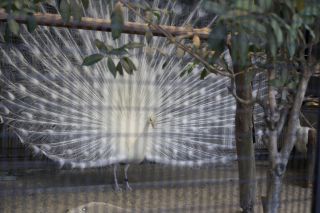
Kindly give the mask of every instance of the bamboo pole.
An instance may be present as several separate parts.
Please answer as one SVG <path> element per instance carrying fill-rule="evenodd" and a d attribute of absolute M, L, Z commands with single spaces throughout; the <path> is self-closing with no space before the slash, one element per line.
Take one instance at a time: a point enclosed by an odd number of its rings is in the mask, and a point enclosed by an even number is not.
<path fill-rule="evenodd" d="M 95 18 L 86 17 L 82 17 L 81 22 L 74 21 L 72 18 L 68 23 L 64 23 L 60 15 L 55 14 L 43 13 L 35 13 L 34 16 L 38 25 L 45 26 L 49 26 L 69 28 L 78 29 L 90 30 L 103 31 L 111 31 L 111 22 L 110 20 Z M 202 39 L 207 39 L 210 32 L 210 28 L 201 28 L 197 29 L 164 25 L 160 25 L 163 29 L 170 33 L 174 36 L 187 35 L 198 35 Z M 133 34 L 144 35 L 147 30 L 151 30 L 154 36 L 166 36 L 158 30 L 143 23 L 129 22 L 125 22 L 123 29 L 123 33 Z M 0 22 L 6 22 L 8 18 L 8 14 L 4 10 L 0 10 Z M 18 23 L 25 24 L 28 22 L 26 16 L 18 16 L 14 18 Z"/>

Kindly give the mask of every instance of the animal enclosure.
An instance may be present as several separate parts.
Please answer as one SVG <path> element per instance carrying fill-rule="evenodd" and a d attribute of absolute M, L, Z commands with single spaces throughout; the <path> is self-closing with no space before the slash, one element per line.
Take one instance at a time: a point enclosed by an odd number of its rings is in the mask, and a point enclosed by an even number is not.
<path fill-rule="evenodd" d="M 1 118 L 0 181 L 0 212 L 195 212 L 240 212 L 239 193 L 239 179 L 237 161 L 243 160 L 236 155 L 235 128 L 236 100 L 230 91 L 231 80 L 227 77 L 210 73 L 202 80 L 198 79 L 202 72 L 201 66 L 192 64 L 193 59 L 190 55 L 177 56 L 177 47 L 162 36 L 153 36 L 149 42 L 147 36 L 130 33 L 121 34 L 120 40 L 114 40 L 111 32 L 49 26 L 38 26 L 32 34 L 21 24 L 19 37 L 12 36 L 9 41 L 0 43 L 0 114 Z M 302 150 L 297 148 L 291 156 L 284 180 L 279 212 L 310 212 L 312 207 L 314 168 L 316 153 L 316 135 L 308 127 L 306 139 L 302 140 Z M 164 15 L 159 18 L 159 25 L 199 29 L 210 28 L 216 18 L 197 4 L 192 5 L 172 2 L 153 1 L 152 7 L 176 12 L 175 16 Z M 263 212 L 261 198 L 267 191 L 268 150 L 261 138 L 265 127 L 263 109 L 254 104 L 252 120 L 255 150 L 257 191 L 254 206 L 256 212 Z M 109 21 L 114 4 L 107 1 L 91 1 L 84 16 Z M 108 53 L 106 58 L 91 66 L 83 66 L 83 59 L 98 52 L 97 40 L 109 45 L 115 54 Z M 305 119 L 301 119 L 301 125 L 305 127 L 311 124 L 316 128 L 318 108 L 305 104 L 302 111 Z M 252 86 L 254 93 L 262 97 L 266 96 L 268 84 L 264 73 L 255 75 Z M 146 24 L 139 16 L 126 9 L 124 13 L 125 21 Z M 47 5 L 41 7 L 42 12 L 59 15 L 57 10 Z M 144 45 L 138 48 L 120 48 L 132 43 Z M 230 54 L 226 51 L 220 56 L 228 62 Z M 307 92 L 312 93 L 318 88 L 310 87 Z M 127 68 L 132 62 L 135 69 Z M 192 43 L 188 38 L 184 44 Z M 0 22 L 0 27 L 4 29 L 5 25 Z M 111 67 L 118 69 L 114 74 Z M 187 75 L 180 74 L 187 69 Z"/>

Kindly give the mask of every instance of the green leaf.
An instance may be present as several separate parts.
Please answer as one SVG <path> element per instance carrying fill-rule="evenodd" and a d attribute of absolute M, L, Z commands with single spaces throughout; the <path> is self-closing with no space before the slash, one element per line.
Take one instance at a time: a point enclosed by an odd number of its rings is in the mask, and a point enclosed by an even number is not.
<path fill-rule="evenodd" d="M 71 14 L 71 7 L 68 0 L 61 0 L 59 7 L 59 11 L 64 22 L 64 23 L 69 22 Z"/>
<path fill-rule="evenodd" d="M 277 50 L 277 42 L 275 36 L 271 35 L 270 34 L 268 42 L 269 46 L 267 47 L 269 47 L 269 51 L 270 51 L 272 57 L 274 58 L 276 56 Z"/>
<path fill-rule="evenodd" d="M 129 75 L 133 74 L 133 70 L 130 66 L 125 59 L 121 58 L 120 60 L 121 64 L 124 69 Z"/>
<path fill-rule="evenodd" d="M 23 4 L 22 3 L 21 1 L 13 1 L 14 6 L 19 10 L 22 9 Z"/>
<path fill-rule="evenodd" d="M 272 0 L 258 0 L 258 4 L 264 11 L 268 11 L 272 6 L 272 2 L 273 4 Z"/>
<path fill-rule="evenodd" d="M 279 24 L 287 30 L 291 29 L 290 28 L 290 25 L 286 23 L 286 21 L 282 18 L 276 14 L 275 13 L 271 13 L 271 17 L 275 19 L 277 21 L 278 21 Z"/>
<path fill-rule="evenodd" d="M 118 2 L 115 6 L 111 16 L 111 27 L 112 35 L 113 39 L 118 39 L 121 35 L 123 29 L 124 23 L 124 19 L 122 6 L 120 2 Z"/>
<path fill-rule="evenodd" d="M 122 56 L 128 54 L 128 52 L 123 46 L 119 48 L 115 48 L 109 51 L 108 54 L 111 55 Z"/>
<path fill-rule="evenodd" d="M 311 2 L 306 5 L 305 5 L 304 9 L 300 12 L 301 15 L 306 16 L 313 16 L 315 17 L 320 15 L 320 6 L 316 1 L 313 3 Z"/>
<path fill-rule="evenodd" d="M 281 28 L 277 21 L 275 19 L 271 19 L 270 22 L 270 24 L 273 30 L 273 33 L 275 36 L 277 44 L 278 47 L 281 46 L 282 42 L 283 44 L 283 33 Z"/>
<path fill-rule="evenodd" d="M 36 29 L 37 25 L 36 20 L 33 14 L 29 15 L 28 14 L 27 21 L 27 28 L 30 33 L 31 33 Z"/>
<path fill-rule="evenodd" d="M 18 35 L 19 33 L 19 25 L 14 19 L 10 18 L 8 21 L 9 30 L 15 35 Z"/>
<path fill-rule="evenodd" d="M 267 30 L 265 25 L 261 23 L 257 20 L 253 18 L 250 18 L 243 20 L 241 23 L 244 29 L 246 29 L 252 34 L 256 34 L 254 35 L 260 34 L 264 35 L 267 34 Z"/>
<path fill-rule="evenodd" d="M 216 53 L 222 53 L 225 49 L 226 40 L 227 36 L 227 31 L 226 26 L 222 23 L 217 24 L 219 25 L 214 26 L 210 33 L 208 38 L 209 48 L 215 51 L 216 51 Z M 217 54 L 219 55 L 221 54 Z"/>
<path fill-rule="evenodd" d="M 158 11 L 153 11 L 153 15 L 156 16 L 158 22 L 160 22 L 161 18 L 161 13 Z"/>
<path fill-rule="evenodd" d="M 93 54 L 91 55 L 86 57 L 83 61 L 82 66 L 89 66 L 94 64 L 98 62 L 104 58 L 104 55 L 100 54 Z"/>
<path fill-rule="evenodd" d="M 238 38 L 239 40 L 239 47 L 238 45 L 239 49 L 240 59 L 241 65 L 245 66 L 247 63 L 248 53 L 249 45 L 248 45 L 249 43 L 247 37 L 248 36 L 244 33 L 240 33 Z"/>
<path fill-rule="evenodd" d="M 207 70 L 205 69 L 203 69 L 200 75 L 200 79 L 203 80 L 204 80 L 207 75 L 209 74 Z"/>
<path fill-rule="evenodd" d="M 245 10 L 249 10 L 250 8 L 251 6 L 252 8 L 252 2 L 251 4 L 250 0 L 236 0 L 234 6 L 236 8 Z"/>
<path fill-rule="evenodd" d="M 116 69 L 119 73 L 122 77 L 123 75 L 123 69 L 120 61 L 119 61 L 116 67 Z"/>
<path fill-rule="evenodd" d="M 95 39 L 94 42 L 97 48 L 100 49 L 105 47 L 106 49 L 105 43 L 102 41 L 98 39 Z"/>
<path fill-rule="evenodd" d="M 97 48 L 101 51 L 105 53 L 107 53 L 113 50 L 113 47 L 109 45 L 106 44 L 98 39 L 95 39 L 94 42 Z"/>
<path fill-rule="evenodd" d="M 287 48 L 290 58 L 291 59 L 292 59 L 295 53 L 296 49 L 296 43 L 297 31 L 294 29 L 290 29 L 288 33 L 286 42 L 287 44 Z"/>
<path fill-rule="evenodd" d="M 194 69 L 196 65 L 195 63 L 188 63 L 181 73 L 180 76 L 181 77 L 183 77 L 186 73 L 187 75 L 191 74 Z"/>
<path fill-rule="evenodd" d="M 125 48 L 130 49 L 139 48 L 144 47 L 144 44 L 142 43 L 134 42 L 130 42 L 125 45 L 124 46 Z"/>
<path fill-rule="evenodd" d="M 209 11 L 212 12 L 217 15 L 221 15 L 226 13 L 226 5 L 224 4 L 211 1 L 205 1 L 203 7 L 204 8 Z"/>
<path fill-rule="evenodd" d="M 110 72 L 111 72 L 114 77 L 115 78 L 116 78 L 116 74 L 117 72 L 116 67 L 113 61 L 110 57 L 108 57 L 107 62 L 108 67 Z"/>
<path fill-rule="evenodd" d="M 233 62 L 238 65 L 242 67 L 244 67 L 247 65 L 248 59 L 248 50 L 249 48 L 247 36 L 246 34 L 242 32 L 243 33 L 239 33 L 236 35 L 232 35 L 231 40 L 232 45 L 231 52 Z"/>
<path fill-rule="evenodd" d="M 129 66 L 131 70 L 137 70 L 136 66 L 135 65 L 130 58 L 126 57 L 123 57 L 123 58 L 127 63 Z"/>
<path fill-rule="evenodd" d="M 77 0 L 70 0 L 71 12 L 72 17 L 73 15 L 73 20 L 77 22 L 80 22 L 83 14 L 82 13 L 82 7 L 78 4 Z"/>

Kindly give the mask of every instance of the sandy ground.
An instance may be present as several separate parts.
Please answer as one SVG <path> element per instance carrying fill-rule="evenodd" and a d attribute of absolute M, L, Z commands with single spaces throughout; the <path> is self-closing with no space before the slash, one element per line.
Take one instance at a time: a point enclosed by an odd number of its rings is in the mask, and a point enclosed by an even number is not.
<path fill-rule="evenodd" d="M 0 212 L 26 212 L 48 213 L 105 212 L 239 212 L 237 167 L 235 163 L 224 166 L 205 166 L 197 168 L 181 168 L 152 164 L 134 165 L 129 168 L 129 179 L 133 190 L 117 192 L 113 191 L 113 171 L 111 167 L 94 169 L 78 170 L 54 170 L 50 169 L 44 170 L 31 170 L 16 172 L 14 177 L 0 180 Z M 288 171 L 283 190 L 281 212 L 310 212 L 311 198 L 312 189 L 302 187 L 303 175 Z M 265 173 L 266 167 L 263 163 L 257 166 L 258 176 L 257 184 L 258 188 L 256 208 L 256 212 L 262 212 L 260 197 L 266 192 Z M 123 183 L 123 170 L 119 171 L 119 180 Z"/>

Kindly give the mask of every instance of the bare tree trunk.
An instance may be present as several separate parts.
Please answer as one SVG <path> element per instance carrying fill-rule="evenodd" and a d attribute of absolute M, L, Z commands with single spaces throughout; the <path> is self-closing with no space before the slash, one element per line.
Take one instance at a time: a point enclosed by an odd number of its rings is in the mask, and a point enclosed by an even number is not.
<path fill-rule="evenodd" d="M 268 174 L 267 197 L 263 201 L 263 208 L 265 213 L 277 213 L 280 206 L 281 193 L 282 181 L 288 161 L 291 152 L 295 144 L 296 140 L 296 133 L 299 120 L 300 111 L 308 84 L 310 78 L 312 73 L 307 67 L 303 72 L 294 100 L 294 102 L 289 114 L 287 123 L 288 125 L 287 129 L 284 133 L 284 142 L 283 146 L 279 152 L 278 149 L 278 141 L 279 137 L 278 133 L 283 130 L 283 125 L 279 125 L 271 127 L 275 129 L 269 129 L 268 138 L 267 136 L 268 143 L 270 168 Z M 277 108 L 275 106 L 271 106 L 275 99 L 275 94 L 271 89 L 269 92 L 269 99 L 271 111 Z M 272 80 L 272 77 L 268 79 Z"/>
<path fill-rule="evenodd" d="M 277 213 L 280 206 L 281 194 L 281 189 L 283 177 L 284 170 L 282 174 L 278 174 L 276 171 L 278 170 L 276 169 L 271 169 L 268 171 L 267 178 L 267 195 L 266 199 L 263 199 L 263 209 L 265 213 Z"/>
<path fill-rule="evenodd" d="M 278 151 L 277 143 L 278 145 L 278 135 L 279 135 L 277 130 L 274 130 L 269 133 L 268 139 L 269 159 L 269 169 L 267 172 L 267 197 L 262 199 L 264 212 L 273 213 L 277 213 L 280 206 L 281 196 L 281 188 L 282 184 L 283 176 L 285 172 L 286 165 L 284 164 L 283 163 L 283 159 L 281 159 L 281 155 Z"/>
<path fill-rule="evenodd" d="M 256 191 L 256 175 L 255 160 L 253 138 L 253 119 L 252 121 L 253 113 L 253 104 L 247 104 L 237 101 L 237 105 L 235 123 L 235 128 L 236 144 L 238 160 L 239 179 L 240 199 L 240 205 L 243 211 L 247 213 L 254 212 L 254 207 Z M 237 75 L 235 79 L 236 89 L 236 93 L 239 98 L 246 100 L 252 100 L 252 88 L 251 81 L 247 79 L 249 79 L 248 73 L 244 72 L 245 73 Z M 242 72 L 236 66 L 234 70 L 236 74 L 237 73 Z"/>

